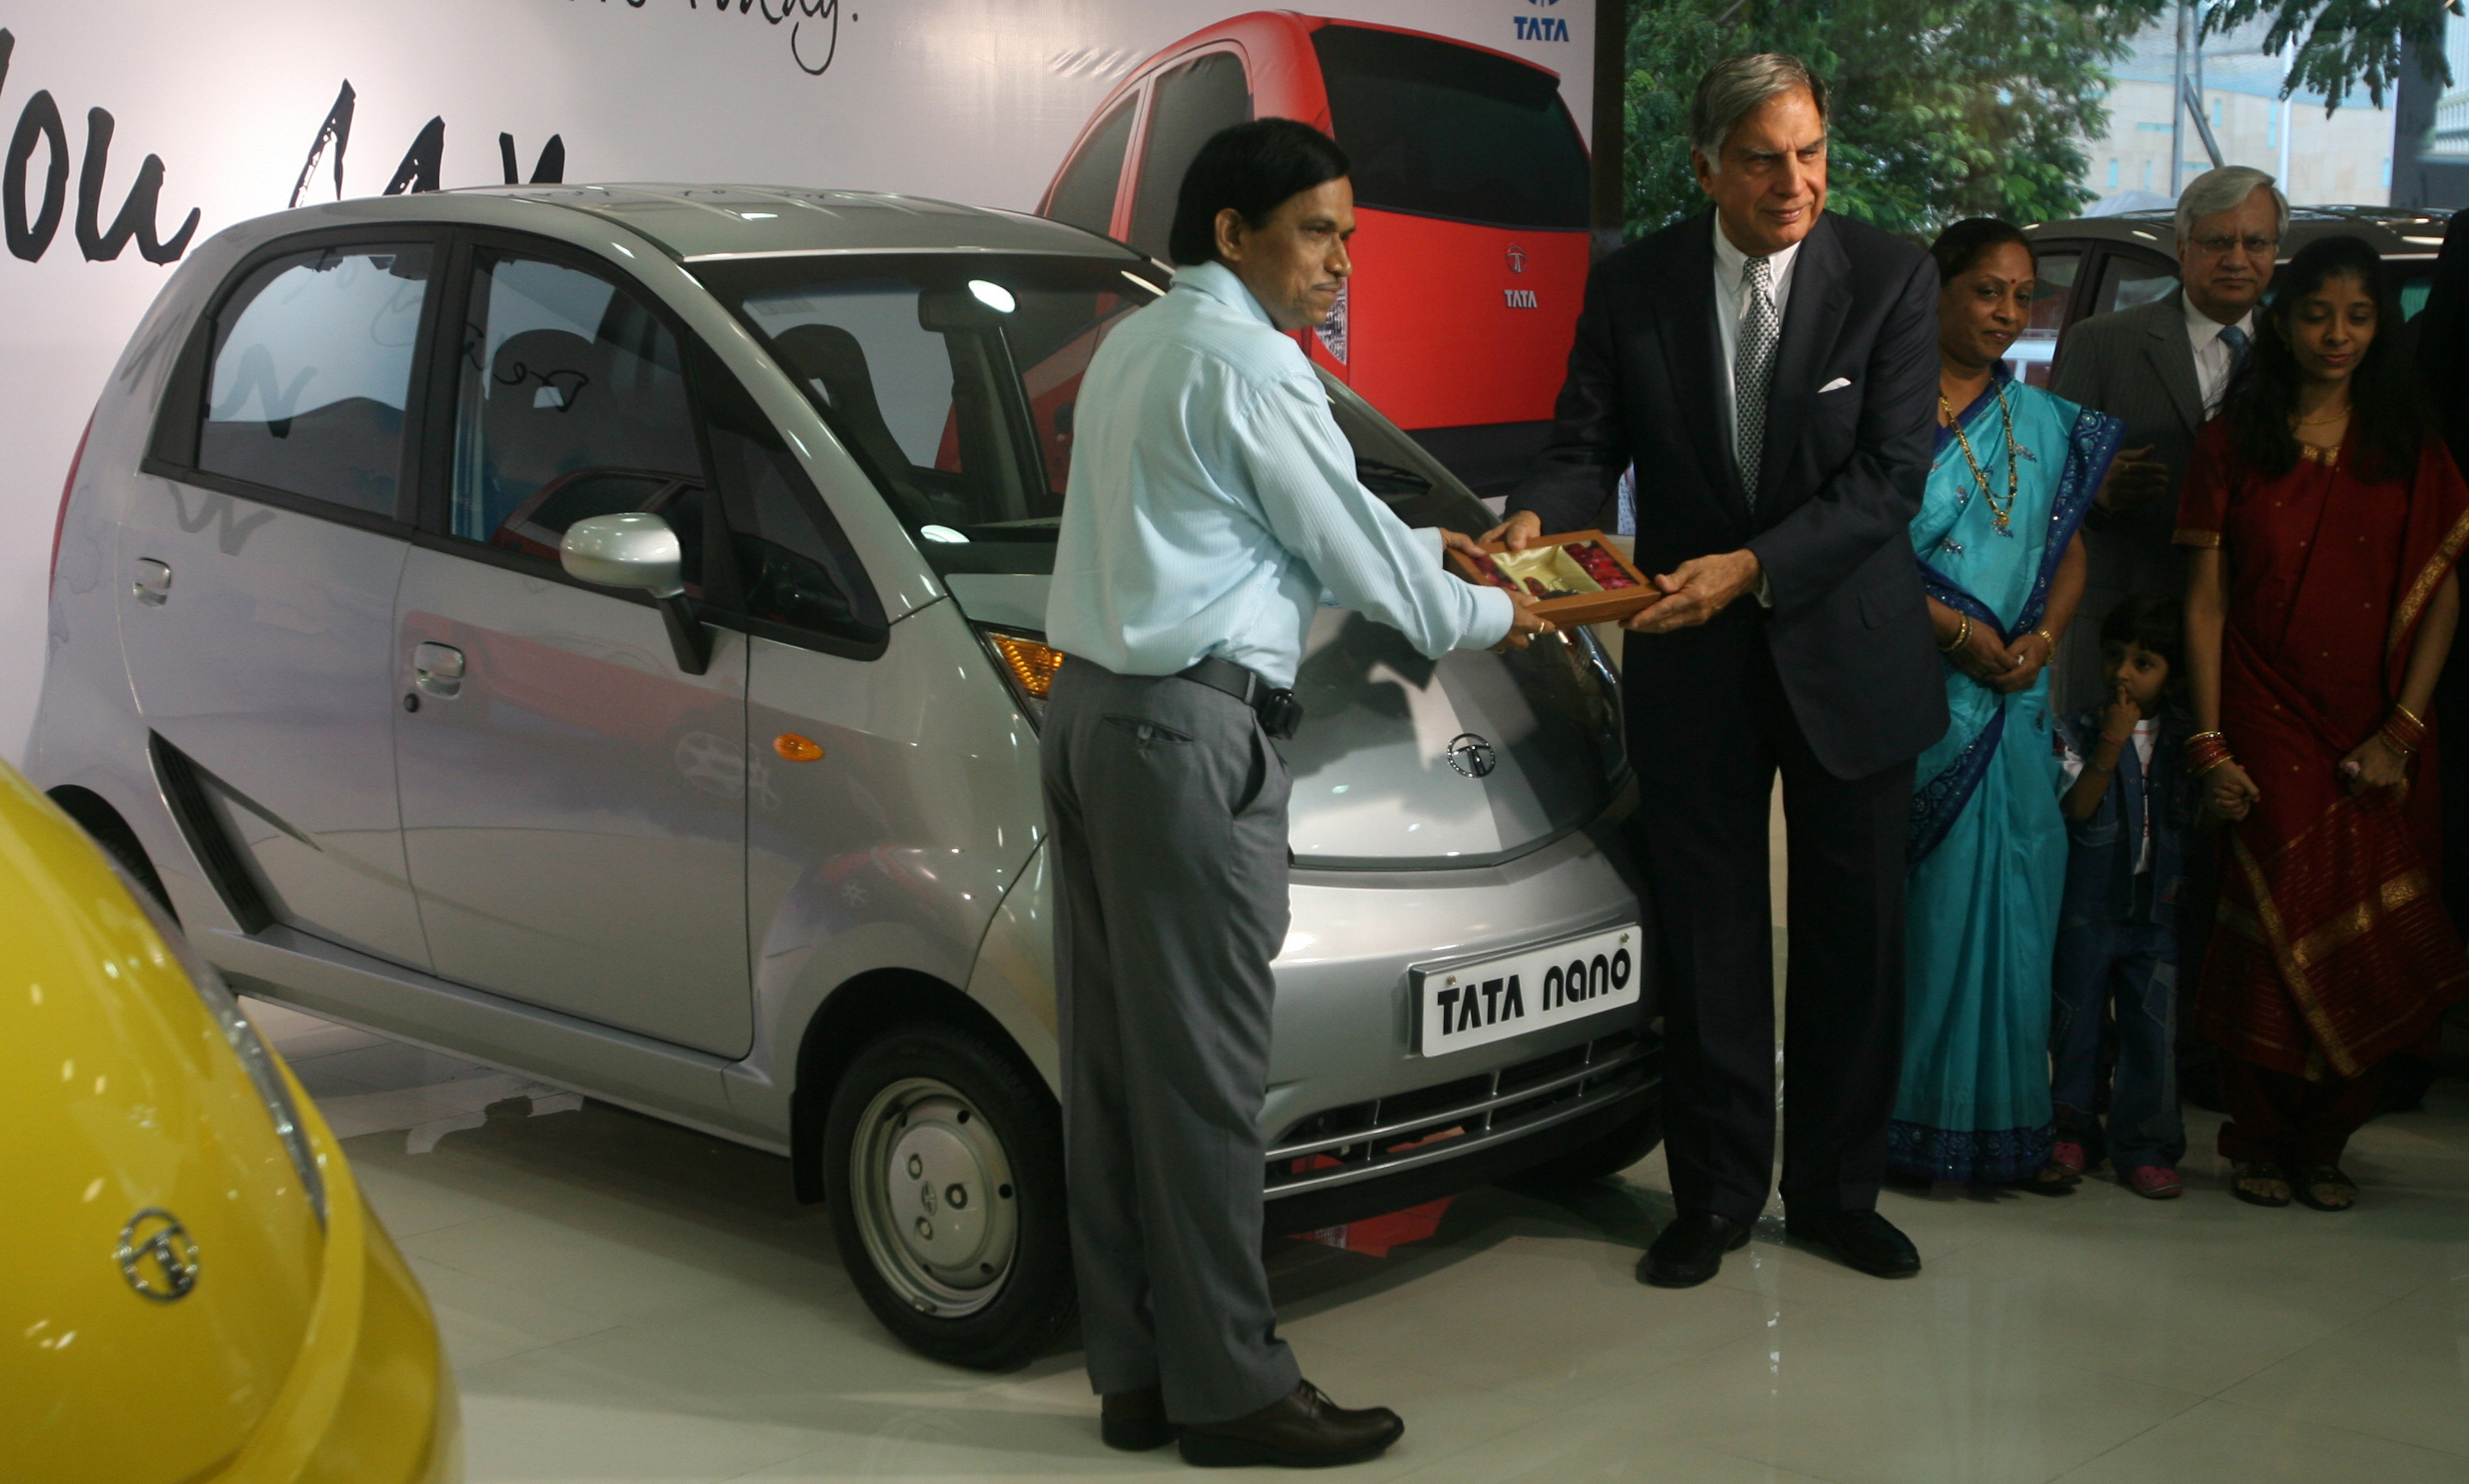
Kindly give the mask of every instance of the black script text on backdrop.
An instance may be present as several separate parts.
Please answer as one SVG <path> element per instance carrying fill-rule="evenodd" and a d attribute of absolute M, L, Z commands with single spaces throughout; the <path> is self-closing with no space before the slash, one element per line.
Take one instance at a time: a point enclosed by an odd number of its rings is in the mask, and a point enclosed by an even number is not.
<path fill-rule="evenodd" d="M 69 147 L 58 107 L 47 89 L 34 94 L 22 110 L 0 172 L 0 217 L 5 217 L 6 239 L 10 253 L 24 261 L 39 261 L 53 240 L 65 209 Z M 200 213 L 193 207 L 179 230 L 167 240 L 158 237 L 156 217 L 165 167 L 159 155 L 147 154 L 124 204 L 107 229 L 100 225 L 101 199 L 115 121 L 108 111 L 96 106 L 88 111 L 86 143 L 79 177 L 75 237 L 86 260 L 100 262 L 114 261 L 133 237 L 145 261 L 162 265 L 181 257 L 199 224 Z M 46 148 L 48 162 L 40 208 L 30 218 L 27 208 L 27 167 L 37 145 Z M 0 86 L 5 86 L 15 42 L 12 33 L 0 28 Z"/>

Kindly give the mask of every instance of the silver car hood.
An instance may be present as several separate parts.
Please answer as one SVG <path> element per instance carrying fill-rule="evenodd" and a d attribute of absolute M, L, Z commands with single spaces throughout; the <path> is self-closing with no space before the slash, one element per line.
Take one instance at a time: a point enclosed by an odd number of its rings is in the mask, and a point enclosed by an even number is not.
<path fill-rule="evenodd" d="M 1398 631 L 1356 612 L 1324 608 L 1312 626 L 1295 690 L 1306 717 L 1296 736 L 1279 745 L 1294 775 L 1289 837 L 1298 865 L 1326 869 L 1387 869 L 1490 865 L 1530 852 L 1590 821 L 1609 803 L 1622 772 L 1615 678 L 1604 653 L 1583 630 L 1537 641 L 1523 652 L 1455 651 L 1434 662 L 1416 651 Z M 1042 629 L 1046 577 L 955 573 L 945 580 L 955 601 L 973 623 Z"/>

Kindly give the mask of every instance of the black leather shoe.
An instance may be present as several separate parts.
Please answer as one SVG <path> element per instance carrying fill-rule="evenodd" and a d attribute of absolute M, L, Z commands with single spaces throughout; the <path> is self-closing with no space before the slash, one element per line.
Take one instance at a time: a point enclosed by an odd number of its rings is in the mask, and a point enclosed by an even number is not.
<path fill-rule="evenodd" d="M 1636 1268 L 1640 1282 L 1663 1288 L 1687 1288 L 1703 1284 L 1718 1273 L 1724 1253 L 1742 1248 L 1750 1239 L 1749 1226 L 1714 1213 L 1693 1212 L 1678 1215 L 1657 1237 Z"/>
<path fill-rule="evenodd" d="M 1121 1450 L 1143 1451 L 1158 1449 L 1172 1441 L 1176 1432 L 1165 1413 L 1161 1387 L 1153 1386 L 1132 1391 L 1103 1395 L 1101 1402 L 1101 1437 L 1106 1446 Z"/>
<path fill-rule="evenodd" d="M 1401 1437 L 1404 1426 L 1397 1414 L 1388 1408 L 1342 1409 L 1306 1380 L 1283 1398 L 1251 1416 L 1218 1424 L 1182 1426 L 1179 1435 L 1181 1454 L 1187 1463 L 1203 1467 L 1272 1466 L 1318 1467 L 1347 1464 L 1374 1457 Z"/>
<path fill-rule="evenodd" d="M 1875 1210 L 1799 1216 L 1787 1214 L 1787 1235 L 1829 1247 L 1847 1267 L 1882 1279 L 1915 1276 L 1923 1267 L 1917 1249 L 1907 1237 Z"/>

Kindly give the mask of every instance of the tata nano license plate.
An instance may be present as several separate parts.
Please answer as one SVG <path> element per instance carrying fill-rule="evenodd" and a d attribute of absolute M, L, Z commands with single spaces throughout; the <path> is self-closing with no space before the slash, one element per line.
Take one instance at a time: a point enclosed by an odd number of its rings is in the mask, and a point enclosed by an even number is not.
<path fill-rule="evenodd" d="M 1640 998 L 1639 932 L 1633 925 L 1488 961 L 1444 969 L 1413 970 L 1418 1008 L 1418 1049 L 1425 1057 L 1441 1056 L 1636 1004 Z"/>

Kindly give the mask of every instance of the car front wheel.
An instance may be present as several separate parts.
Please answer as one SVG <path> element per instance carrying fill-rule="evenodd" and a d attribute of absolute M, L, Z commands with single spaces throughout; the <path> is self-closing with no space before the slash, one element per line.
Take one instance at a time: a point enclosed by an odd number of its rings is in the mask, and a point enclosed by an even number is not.
<path fill-rule="evenodd" d="M 1005 1369 L 1026 1363 L 1052 1346 L 1070 1327 L 1075 1312 L 1065 1207 L 1060 1119 L 1052 1099 L 1029 1072 L 980 1034 L 931 1022 L 890 1030 L 861 1051 L 841 1080 L 828 1110 L 823 1147 L 825 1188 L 842 1262 L 872 1313 L 911 1347 L 937 1360 L 981 1369 Z"/>

